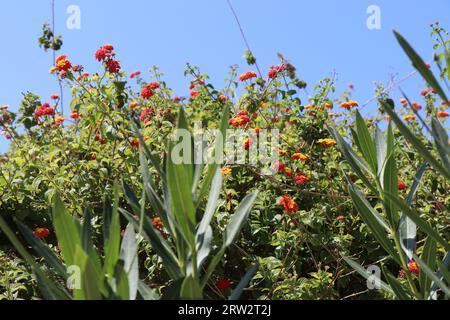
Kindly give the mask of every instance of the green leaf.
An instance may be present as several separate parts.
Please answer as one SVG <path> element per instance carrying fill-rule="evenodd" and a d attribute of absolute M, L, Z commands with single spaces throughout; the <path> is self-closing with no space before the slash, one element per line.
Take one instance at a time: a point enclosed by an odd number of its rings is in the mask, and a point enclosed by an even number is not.
<path fill-rule="evenodd" d="M 335 128 L 328 128 L 328 129 L 337 142 L 339 148 L 341 152 L 353 170 L 364 183 L 372 192 L 377 193 L 376 189 L 369 181 L 366 177 L 366 173 L 370 173 L 369 169 L 362 159 L 359 158 L 359 157 L 337 131 Z"/>
<path fill-rule="evenodd" d="M 435 270 L 437 266 L 436 264 L 437 256 L 437 248 L 435 240 L 429 236 L 426 240 L 424 245 L 423 250 L 421 257 L 422 260 L 430 269 Z M 422 296 L 424 297 L 428 296 L 431 286 L 431 280 L 421 268 L 420 270 L 419 279 L 421 291 L 422 291 Z"/>
<path fill-rule="evenodd" d="M 185 278 L 181 287 L 180 293 L 180 297 L 181 299 L 192 300 L 201 300 L 203 297 L 202 290 L 198 281 L 193 278 L 193 276 L 189 276 Z"/>
<path fill-rule="evenodd" d="M 77 300 L 100 300 L 101 298 L 100 289 L 99 289 L 102 279 L 97 277 L 97 274 L 93 265 L 88 256 L 81 247 L 80 245 L 76 245 L 75 253 L 74 257 L 75 265 L 80 268 L 80 272 L 81 278 L 80 280 L 81 288 L 74 288 L 74 298 Z"/>
<path fill-rule="evenodd" d="M 404 247 L 406 255 L 411 259 L 415 249 L 416 243 L 417 226 L 406 214 L 402 213 L 399 223 L 398 232 L 399 232 L 400 240 Z M 410 207 L 417 191 L 418 187 L 427 167 L 427 163 L 423 163 L 419 168 L 415 176 L 414 181 L 412 185 L 406 201 L 406 204 Z"/>
<path fill-rule="evenodd" d="M 372 169 L 375 176 L 377 175 L 377 166 L 376 147 L 373 139 L 372 138 L 364 120 L 358 110 L 356 113 L 356 127 L 358 136 L 358 140 L 361 148 L 361 152 L 369 165 Z"/>
<path fill-rule="evenodd" d="M 128 281 L 130 292 L 130 300 L 135 300 L 137 295 L 138 287 L 139 276 L 138 263 L 138 244 L 136 240 L 136 236 L 133 225 L 130 223 L 127 227 L 124 234 L 122 242 L 120 254 L 120 258 L 124 261 L 124 269 L 128 276 Z"/>
<path fill-rule="evenodd" d="M 56 234 L 66 265 L 74 265 L 74 258 L 76 247 L 77 245 L 81 245 L 80 232 L 80 227 L 78 221 L 76 221 L 74 217 L 69 214 L 66 209 L 60 198 L 59 194 L 56 194 L 54 199 L 53 212 L 53 222 L 55 229 Z"/>
<path fill-rule="evenodd" d="M 229 246 L 233 243 L 240 232 L 250 213 L 254 202 L 256 199 L 258 194 L 257 190 L 244 198 L 241 202 L 235 213 L 233 215 L 229 224 L 225 230 L 223 246 L 224 248 Z"/>
<path fill-rule="evenodd" d="M 159 300 L 160 298 L 159 294 L 157 293 L 155 289 L 152 289 L 147 286 L 142 280 L 139 280 L 138 285 L 138 289 L 139 293 L 143 300 L 149 301 L 150 300 Z"/>
<path fill-rule="evenodd" d="M 105 252 L 104 271 L 107 275 L 111 279 L 115 270 L 116 264 L 119 258 L 120 248 L 120 234 L 121 232 L 120 227 L 120 223 L 118 210 L 119 194 L 119 188 L 117 183 L 114 183 L 114 202 L 112 212 L 111 221 L 108 240 L 105 246 Z"/>
<path fill-rule="evenodd" d="M 350 182 L 350 188 L 349 190 L 354 204 L 361 216 L 363 220 L 371 230 L 375 238 L 380 244 L 390 255 L 396 262 L 400 263 L 399 257 L 387 235 L 391 230 L 380 215 L 367 201 L 363 196 L 359 190 Z"/>
<path fill-rule="evenodd" d="M 232 292 L 228 300 L 239 300 L 240 296 L 241 296 L 243 291 L 247 286 L 257 271 L 259 267 L 259 263 L 257 263 L 250 268 L 233 291 Z"/>

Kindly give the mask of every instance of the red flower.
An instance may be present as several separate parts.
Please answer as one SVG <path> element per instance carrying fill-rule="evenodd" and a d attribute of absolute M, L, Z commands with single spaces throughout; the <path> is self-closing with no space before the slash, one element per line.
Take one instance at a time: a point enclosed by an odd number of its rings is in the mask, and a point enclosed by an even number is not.
<path fill-rule="evenodd" d="M 45 115 L 52 116 L 56 113 L 55 112 L 53 108 L 52 109 L 48 103 L 45 103 L 37 109 L 35 113 L 35 117 L 38 118 Z"/>
<path fill-rule="evenodd" d="M 191 98 L 196 98 L 199 94 L 199 92 L 195 90 L 191 90 L 190 95 Z"/>
<path fill-rule="evenodd" d="M 59 95 L 55 94 L 53 94 L 49 97 L 53 100 L 58 100 L 59 99 Z"/>
<path fill-rule="evenodd" d="M 72 111 L 71 116 L 70 114 L 70 118 L 74 119 L 78 119 L 80 117 L 80 113 L 79 115 L 76 111 Z"/>
<path fill-rule="evenodd" d="M 223 292 L 229 290 L 231 287 L 231 281 L 227 278 L 220 278 L 216 283 L 216 287 L 221 291 Z"/>
<path fill-rule="evenodd" d="M 428 94 L 428 90 L 424 89 L 425 90 L 421 90 L 420 94 L 423 96 L 426 96 Z"/>
<path fill-rule="evenodd" d="M 144 122 L 145 124 L 151 121 L 151 120 L 155 113 L 155 111 L 153 107 L 149 107 L 151 108 L 145 108 L 144 111 L 143 109 L 139 118 L 139 120 Z"/>
<path fill-rule="evenodd" d="M 274 169 L 278 171 L 284 171 L 285 167 L 285 166 L 282 162 L 278 162 L 274 164 Z"/>
<path fill-rule="evenodd" d="M 139 148 L 140 143 L 139 140 L 140 139 L 134 138 L 130 143 L 133 148 Z"/>
<path fill-rule="evenodd" d="M 279 205 L 283 206 L 285 212 L 290 213 L 292 213 L 298 211 L 299 207 L 297 203 L 289 196 L 287 195 L 285 195 L 281 197 L 279 201 Z"/>
<path fill-rule="evenodd" d="M 130 78 L 132 79 L 137 76 L 141 74 L 141 72 L 140 71 L 136 71 L 130 74 Z"/>
<path fill-rule="evenodd" d="M 141 97 L 145 99 L 147 99 L 151 98 L 154 94 L 153 90 L 146 86 L 146 87 L 143 88 L 141 92 Z"/>
<path fill-rule="evenodd" d="M 404 190 L 406 189 L 406 185 L 404 181 L 400 180 L 398 180 L 397 185 L 399 190 Z"/>
<path fill-rule="evenodd" d="M 50 233 L 49 229 L 45 228 L 36 228 L 33 232 L 33 233 L 37 238 L 42 239 L 48 237 Z"/>
<path fill-rule="evenodd" d="M 411 105 L 412 105 L 414 110 L 417 111 L 421 110 L 422 108 L 422 106 L 417 102 L 412 102 Z"/>
<path fill-rule="evenodd" d="M 294 179 L 296 184 L 301 185 L 303 185 L 309 182 L 310 180 L 310 178 L 305 175 L 306 174 L 301 173 L 297 175 L 296 175 Z"/>
<path fill-rule="evenodd" d="M 112 59 L 111 59 L 106 62 L 106 66 L 109 72 L 112 73 L 118 73 L 120 70 L 121 69 L 119 61 Z"/>
<path fill-rule="evenodd" d="M 257 74 L 255 72 L 251 71 L 247 72 L 243 74 L 239 77 L 239 80 L 242 82 L 248 80 L 252 78 L 257 77 Z"/>
<path fill-rule="evenodd" d="M 69 71 L 72 67 L 72 66 L 66 55 L 63 55 L 56 58 L 56 67 L 55 65 L 56 70 L 61 71 L 65 71 L 65 72 Z"/>
<path fill-rule="evenodd" d="M 273 79 L 277 77 L 278 73 L 278 71 L 276 70 L 270 70 L 268 73 L 268 77 L 271 79 Z"/>
<path fill-rule="evenodd" d="M 341 214 L 336 218 L 338 221 L 344 221 L 345 220 L 345 216 Z"/>
<path fill-rule="evenodd" d="M 160 87 L 160 83 L 158 82 L 152 82 L 148 84 L 147 87 L 149 87 L 151 89 L 156 90 L 154 89 L 159 89 Z"/>
<path fill-rule="evenodd" d="M 438 113 L 436 114 L 438 118 L 444 118 L 449 117 L 449 113 L 445 111 L 438 111 L 440 112 L 436 112 Z"/>
<path fill-rule="evenodd" d="M 244 144 L 243 145 L 245 150 L 249 150 L 250 146 L 252 145 L 254 141 L 252 139 L 248 138 L 247 137 L 244 141 Z"/>
<path fill-rule="evenodd" d="M 222 101 L 229 101 L 229 99 L 225 94 L 224 96 L 223 94 L 219 96 L 219 99 Z"/>
<path fill-rule="evenodd" d="M 110 52 L 106 50 L 106 49 L 102 47 L 103 48 L 98 49 L 95 54 L 95 58 L 99 61 L 102 61 L 106 59 L 110 54 Z"/>

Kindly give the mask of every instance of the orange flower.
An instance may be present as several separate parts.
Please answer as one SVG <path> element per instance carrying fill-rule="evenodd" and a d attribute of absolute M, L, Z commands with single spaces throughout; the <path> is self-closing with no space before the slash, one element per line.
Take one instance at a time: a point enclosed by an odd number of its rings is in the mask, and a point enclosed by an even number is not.
<path fill-rule="evenodd" d="M 257 74 L 255 72 L 251 71 L 247 72 L 243 74 L 239 77 L 239 80 L 242 82 L 248 80 L 252 78 L 257 77 Z"/>
<path fill-rule="evenodd" d="M 333 107 L 332 103 L 327 102 L 323 104 L 324 108 L 328 109 L 332 109 Z"/>
<path fill-rule="evenodd" d="M 152 220 L 152 224 L 156 229 L 160 231 L 162 230 L 164 226 L 162 221 L 160 217 L 156 216 L 155 216 L 150 220 Z"/>
<path fill-rule="evenodd" d="M 339 105 L 343 108 L 349 109 L 351 106 L 349 103 L 350 102 L 343 102 Z"/>
<path fill-rule="evenodd" d="M 291 156 L 291 159 L 295 160 L 299 160 L 306 161 L 310 160 L 310 157 L 301 153 L 296 153 Z"/>
<path fill-rule="evenodd" d="M 42 239 L 48 237 L 50 233 L 49 229 L 45 228 L 36 228 L 33 232 L 33 233 L 37 238 Z"/>
<path fill-rule="evenodd" d="M 284 174 L 288 177 L 292 177 L 292 169 L 286 167 L 284 168 L 283 169 Z"/>
<path fill-rule="evenodd" d="M 326 148 L 329 148 L 334 146 L 335 144 L 336 146 L 336 141 L 333 139 L 327 138 L 325 139 L 319 139 L 318 142 L 320 144 Z"/>
<path fill-rule="evenodd" d="M 55 123 L 58 125 L 62 124 L 64 121 L 64 117 L 60 116 L 56 117 L 55 118 Z"/>
<path fill-rule="evenodd" d="M 359 106 L 358 102 L 353 100 L 352 100 L 348 102 L 351 107 L 355 107 Z"/>
<path fill-rule="evenodd" d="M 416 119 L 415 115 L 410 114 L 405 116 L 404 115 L 403 120 L 408 121 L 414 120 Z"/>
<path fill-rule="evenodd" d="M 74 119 L 78 119 L 80 117 L 80 113 L 79 115 L 76 111 L 72 111 L 71 116 L 70 114 L 70 118 Z"/>
<path fill-rule="evenodd" d="M 138 102 L 134 101 L 132 102 L 130 102 L 129 107 L 129 108 L 133 109 L 137 107 L 138 106 Z"/>
<path fill-rule="evenodd" d="M 417 264 L 414 260 L 410 260 L 408 264 L 408 267 L 409 271 L 410 271 L 415 274 L 419 274 L 420 270 L 418 265 Z"/>
<path fill-rule="evenodd" d="M 400 103 L 404 105 L 408 104 L 408 102 L 405 98 L 401 98 L 403 99 L 400 99 Z"/>
<path fill-rule="evenodd" d="M 299 207 L 297 203 L 289 196 L 287 195 L 285 195 L 280 198 L 278 204 L 282 206 L 283 206 L 285 212 L 289 213 L 293 213 L 297 211 L 298 211 Z"/>
<path fill-rule="evenodd" d="M 295 184 L 302 185 L 303 185 L 309 182 L 310 180 L 310 178 L 305 175 L 306 174 L 301 173 L 297 175 L 296 175 L 294 179 L 295 180 Z"/>
<path fill-rule="evenodd" d="M 444 118 L 449 117 L 449 113 L 445 111 L 441 111 L 437 112 L 437 117 L 440 118 Z"/>

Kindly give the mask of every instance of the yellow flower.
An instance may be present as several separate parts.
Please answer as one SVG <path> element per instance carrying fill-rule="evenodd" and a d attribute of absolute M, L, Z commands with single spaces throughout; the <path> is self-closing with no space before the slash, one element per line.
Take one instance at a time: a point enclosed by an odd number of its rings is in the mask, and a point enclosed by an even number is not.
<path fill-rule="evenodd" d="M 228 166 L 224 166 L 221 170 L 222 175 L 224 176 L 228 175 L 232 173 L 232 169 Z"/>
<path fill-rule="evenodd" d="M 324 139 L 320 139 L 319 138 L 318 143 L 327 148 L 334 147 L 332 146 L 336 145 L 336 141 L 333 139 L 328 138 Z"/>
<path fill-rule="evenodd" d="M 279 149 L 278 151 L 279 155 L 287 155 L 288 151 L 287 150 Z"/>

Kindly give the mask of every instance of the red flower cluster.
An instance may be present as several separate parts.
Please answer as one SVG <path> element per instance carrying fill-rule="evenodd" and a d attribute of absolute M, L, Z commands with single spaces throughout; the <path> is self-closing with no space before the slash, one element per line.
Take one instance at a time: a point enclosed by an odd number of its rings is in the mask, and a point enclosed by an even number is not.
<path fill-rule="evenodd" d="M 200 93 L 196 90 L 191 90 L 190 95 L 191 98 L 196 98 L 199 94 Z"/>
<path fill-rule="evenodd" d="M 290 213 L 292 213 L 298 211 L 299 207 L 297 203 L 289 196 L 287 195 L 285 195 L 281 197 L 279 201 L 279 205 L 283 206 L 285 212 Z"/>
<path fill-rule="evenodd" d="M 145 99 L 147 99 L 151 98 L 154 94 L 154 90 L 159 89 L 160 87 L 160 83 L 158 82 L 151 82 L 142 88 L 141 93 L 141 97 Z"/>
<path fill-rule="evenodd" d="M 231 285 L 231 281 L 227 278 L 220 278 L 216 283 L 216 287 L 222 292 L 224 292 L 230 289 Z"/>
<path fill-rule="evenodd" d="M 197 86 L 203 85 L 206 83 L 202 80 L 197 80 L 192 82 L 191 81 L 189 88 L 191 90 L 195 88 Z"/>
<path fill-rule="evenodd" d="M 53 100 L 58 100 L 60 98 L 59 95 L 55 94 L 53 94 L 49 97 Z"/>
<path fill-rule="evenodd" d="M 246 125 L 250 122 L 250 119 L 247 111 L 240 111 L 237 115 L 236 117 L 232 118 L 229 120 L 229 124 L 234 127 L 242 127 Z"/>
<path fill-rule="evenodd" d="M 95 56 L 95 58 L 99 61 L 105 61 L 106 65 L 106 67 L 110 73 L 118 73 L 121 69 L 119 61 L 118 61 L 112 58 L 116 55 L 113 52 L 114 48 L 111 44 L 106 44 L 96 51 Z"/>
<path fill-rule="evenodd" d="M 144 122 L 146 124 L 150 121 L 155 114 L 155 109 L 152 107 L 148 108 L 143 109 L 139 118 L 139 120 Z"/>
<path fill-rule="evenodd" d="M 36 228 L 33 232 L 33 233 L 37 238 L 42 239 L 48 237 L 50 233 L 49 229 L 45 228 Z"/>
<path fill-rule="evenodd" d="M 273 166 L 275 170 L 279 171 L 283 171 L 285 169 L 285 165 L 281 162 L 278 162 L 273 165 L 275 166 Z"/>
<path fill-rule="evenodd" d="M 436 115 L 438 118 L 444 118 L 449 117 L 449 113 L 445 111 L 438 111 Z"/>
<path fill-rule="evenodd" d="M 404 181 L 400 180 L 399 179 L 397 183 L 398 189 L 399 190 L 404 190 L 406 189 L 406 185 Z"/>
<path fill-rule="evenodd" d="M 136 71 L 132 73 L 131 73 L 129 77 L 132 79 L 137 76 L 141 74 L 141 72 L 140 71 Z"/>
<path fill-rule="evenodd" d="M 302 185 L 303 185 L 309 182 L 310 180 L 311 179 L 304 174 L 305 173 L 299 173 L 301 174 L 297 174 L 294 179 L 295 180 L 295 184 Z"/>
<path fill-rule="evenodd" d="M 243 74 L 239 77 L 239 80 L 242 82 L 250 79 L 253 78 L 257 77 L 257 74 L 255 72 L 251 71 L 247 72 Z"/>
<path fill-rule="evenodd" d="M 276 66 L 272 66 L 270 67 L 270 71 L 268 73 L 268 77 L 271 79 L 275 79 L 278 75 L 280 73 L 288 69 L 286 65 L 278 65 Z"/>
<path fill-rule="evenodd" d="M 35 113 L 35 118 L 40 118 L 38 117 L 44 116 L 46 115 L 51 116 L 55 115 L 55 111 L 53 108 L 52 109 L 48 103 L 45 103 L 37 109 Z"/>
<path fill-rule="evenodd" d="M 243 146 L 245 150 L 249 150 L 250 146 L 255 142 L 252 139 L 248 138 L 247 137 L 244 141 Z"/>

